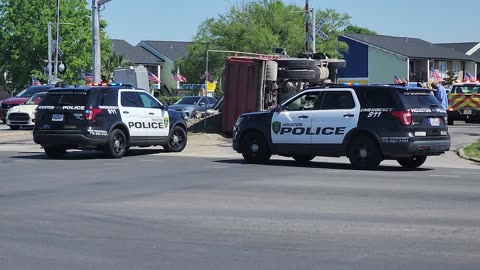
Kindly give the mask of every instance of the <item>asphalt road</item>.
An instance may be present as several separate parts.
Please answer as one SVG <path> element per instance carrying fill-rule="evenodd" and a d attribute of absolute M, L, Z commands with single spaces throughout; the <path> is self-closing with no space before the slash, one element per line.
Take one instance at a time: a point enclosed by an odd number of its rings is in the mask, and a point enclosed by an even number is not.
<path fill-rule="evenodd" d="M 28 134 L 7 138 L 8 131 L 0 131 L 0 269 L 8 269 L 273 269 L 480 269 L 480 185 L 479 166 L 458 159 L 442 165 L 442 156 L 420 169 L 411 171 L 402 169 L 393 162 L 387 162 L 377 171 L 352 171 L 344 159 L 317 159 L 307 166 L 300 166 L 292 160 L 275 158 L 269 165 L 248 165 L 227 147 L 208 155 L 197 154 L 207 143 L 192 139 L 192 150 L 177 154 L 167 154 L 160 150 L 135 150 L 121 160 L 107 159 L 95 152 L 72 152 L 63 160 L 47 160 L 39 148 L 28 141 Z M 451 129 L 451 133 L 458 132 L 467 140 L 476 128 L 459 125 Z"/>

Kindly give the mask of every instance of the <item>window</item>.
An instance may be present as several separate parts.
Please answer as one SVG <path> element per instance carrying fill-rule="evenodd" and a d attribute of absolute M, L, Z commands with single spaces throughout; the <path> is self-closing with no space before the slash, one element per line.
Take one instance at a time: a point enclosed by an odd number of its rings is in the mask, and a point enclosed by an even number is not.
<path fill-rule="evenodd" d="M 367 108 L 396 108 L 399 102 L 397 96 L 392 89 L 386 88 L 382 88 L 359 88 L 356 92 L 359 99 L 361 106 Z"/>
<path fill-rule="evenodd" d="M 143 107 L 142 103 L 140 101 L 136 92 L 122 92 L 121 95 L 121 105 L 125 107 Z"/>
<path fill-rule="evenodd" d="M 443 78 L 447 77 L 446 70 L 447 72 L 447 62 L 445 61 L 440 61 L 439 60 L 438 65 L 439 68 L 438 68 L 440 76 Z"/>
<path fill-rule="evenodd" d="M 351 109 L 355 107 L 355 105 L 351 92 L 347 91 L 327 91 L 326 90 L 324 99 L 322 103 L 321 109 L 324 110 L 347 109 Z"/>
<path fill-rule="evenodd" d="M 141 99 L 143 103 L 144 107 L 149 108 L 154 108 L 161 109 L 161 105 L 160 104 L 157 100 L 153 98 L 149 95 L 145 93 L 139 93 Z"/>
<path fill-rule="evenodd" d="M 301 95 L 294 99 L 283 105 L 283 108 L 288 111 L 309 110 L 314 110 L 319 108 L 318 104 L 320 99 L 318 98 L 321 96 L 321 92 L 309 92 L 302 95 Z"/>
<path fill-rule="evenodd" d="M 42 106 L 87 106 L 88 101 L 90 92 L 75 90 L 77 91 L 59 91 L 49 92 L 40 104 Z"/>
<path fill-rule="evenodd" d="M 455 76 L 458 76 L 461 69 L 461 63 L 459 61 L 455 61 L 453 62 L 452 63 L 452 71 L 454 72 Z"/>

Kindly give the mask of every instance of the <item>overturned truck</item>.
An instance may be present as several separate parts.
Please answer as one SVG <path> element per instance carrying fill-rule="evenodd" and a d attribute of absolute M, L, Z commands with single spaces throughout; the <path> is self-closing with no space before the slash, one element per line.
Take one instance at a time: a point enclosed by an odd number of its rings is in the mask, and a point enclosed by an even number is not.
<path fill-rule="evenodd" d="M 317 85 L 332 82 L 336 82 L 337 76 L 337 70 L 346 67 L 346 60 L 336 59 L 330 59 L 284 58 L 276 56 L 261 56 L 257 57 L 230 57 L 226 60 L 224 77 L 223 90 L 224 94 L 223 103 L 222 132 L 229 134 L 232 130 L 237 117 L 242 113 L 258 111 L 270 110 L 274 108 L 285 100 L 312 85 Z"/>

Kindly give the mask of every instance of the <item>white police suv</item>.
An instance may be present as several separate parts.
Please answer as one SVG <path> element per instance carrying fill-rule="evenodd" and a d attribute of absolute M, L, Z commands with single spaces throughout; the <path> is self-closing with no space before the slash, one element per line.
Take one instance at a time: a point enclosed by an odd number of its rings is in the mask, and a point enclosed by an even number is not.
<path fill-rule="evenodd" d="M 166 151 L 179 152 L 185 148 L 187 141 L 186 123 L 180 112 L 170 110 L 146 91 L 121 84 L 104 84 L 73 88 L 55 88 L 48 91 L 47 95 L 37 108 L 35 126 L 33 132 L 34 142 L 41 145 L 49 157 L 61 157 L 69 149 L 91 149 L 104 151 L 114 158 L 122 158 L 130 146 L 163 146 Z"/>
<path fill-rule="evenodd" d="M 410 168 L 420 167 L 429 155 L 439 155 L 450 149 L 450 138 L 446 121 L 446 112 L 428 89 L 410 88 L 391 85 L 333 85 L 331 86 L 305 90 L 289 99 L 272 111 L 248 113 L 239 116 L 233 129 L 233 149 L 242 154 L 246 162 L 261 163 L 268 161 L 272 154 L 292 157 L 299 162 L 308 162 L 316 156 L 348 157 L 353 167 L 357 169 L 376 169 L 382 160 L 389 159 L 397 160 L 400 165 Z"/>

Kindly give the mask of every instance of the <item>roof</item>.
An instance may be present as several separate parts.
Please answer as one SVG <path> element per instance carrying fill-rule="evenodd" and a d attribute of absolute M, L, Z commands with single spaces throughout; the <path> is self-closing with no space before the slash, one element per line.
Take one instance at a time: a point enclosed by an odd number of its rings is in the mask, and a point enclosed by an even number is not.
<path fill-rule="evenodd" d="M 439 45 L 467 54 L 467 53 L 472 56 L 478 58 L 480 58 L 480 42 L 465 42 L 461 43 L 440 43 L 436 44 Z"/>
<path fill-rule="evenodd" d="M 122 56 L 127 60 L 133 64 L 157 65 L 165 61 L 150 53 L 141 47 L 137 46 L 133 46 L 124 40 L 112 39 L 111 42 L 112 46 L 112 50 L 116 53 Z"/>
<path fill-rule="evenodd" d="M 137 46 L 141 47 L 145 49 L 154 54 L 157 53 L 163 55 L 173 61 L 178 59 L 187 55 L 187 46 L 191 44 L 191 42 L 175 41 L 150 41 L 141 41 Z"/>
<path fill-rule="evenodd" d="M 343 37 L 362 43 L 373 46 L 395 53 L 402 55 L 409 58 L 414 58 L 427 59 L 431 58 L 469 61 L 480 62 L 480 58 L 477 58 L 447 47 L 430 43 L 421 39 L 406 37 L 399 37 L 379 35 L 355 34 L 345 34 Z"/>

